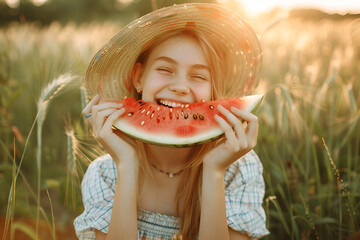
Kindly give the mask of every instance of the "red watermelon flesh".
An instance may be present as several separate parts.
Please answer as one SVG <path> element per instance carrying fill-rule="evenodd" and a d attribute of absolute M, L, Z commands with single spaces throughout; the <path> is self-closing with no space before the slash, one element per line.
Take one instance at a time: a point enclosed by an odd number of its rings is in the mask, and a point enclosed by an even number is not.
<path fill-rule="evenodd" d="M 218 104 L 229 110 L 233 107 L 250 112 L 254 112 L 259 106 L 263 98 L 263 95 L 253 95 L 240 98 L 222 99 L 206 102 L 205 101 L 189 104 L 185 104 L 179 107 L 169 107 L 149 102 L 145 102 L 131 98 L 125 98 L 119 101 L 123 103 L 126 112 L 112 125 L 117 129 L 134 138 L 144 142 L 159 145 L 179 147 L 185 147 L 208 142 L 217 138 L 224 133 L 220 128 L 214 118 L 215 114 L 222 115 L 217 109 Z"/>

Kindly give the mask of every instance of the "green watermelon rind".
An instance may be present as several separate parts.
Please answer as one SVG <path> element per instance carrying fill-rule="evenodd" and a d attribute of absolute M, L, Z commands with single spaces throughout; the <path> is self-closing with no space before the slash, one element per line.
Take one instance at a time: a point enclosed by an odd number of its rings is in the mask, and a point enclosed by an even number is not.
<path fill-rule="evenodd" d="M 128 135 L 140 141 L 148 143 L 162 146 L 179 147 L 184 147 L 196 145 L 201 144 L 212 141 L 222 135 L 223 131 L 221 129 L 217 128 L 213 130 L 209 133 L 199 135 L 191 137 L 192 141 L 189 141 L 189 138 L 177 138 L 166 136 L 162 136 L 158 134 L 157 135 L 145 136 L 143 132 L 136 129 L 129 125 L 124 121 L 119 120 L 114 126 L 115 128 Z"/>
<path fill-rule="evenodd" d="M 113 127 L 137 140 L 147 143 L 157 145 L 171 147 L 186 147 L 193 146 L 210 142 L 221 137 L 225 133 L 218 127 L 212 130 L 205 133 L 199 134 L 195 136 L 184 138 L 180 138 L 165 136 L 160 135 L 162 134 L 158 134 L 146 135 L 141 129 L 139 132 L 138 128 L 133 127 L 126 122 L 120 118 L 113 124 Z M 255 105 L 250 105 L 244 110 L 248 112 L 255 113 L 260 106 L 261 103 L 264 96 L 262 95 L 252 95 L 250 96 L 244 97 L 255 103 Z M 254 98 L 255 100 L 250 99 Z"/>

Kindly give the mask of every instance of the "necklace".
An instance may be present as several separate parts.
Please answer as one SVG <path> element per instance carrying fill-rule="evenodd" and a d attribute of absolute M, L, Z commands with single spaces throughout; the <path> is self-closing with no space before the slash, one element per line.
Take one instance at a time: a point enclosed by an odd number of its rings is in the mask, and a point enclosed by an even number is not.
<path fill-rule="evenodd" d="M 179 172 L 172 173 L 164 171 L 160 169 L 155 165 L 152 163 L 151 164 L 154 168 L 162 173 L 166 174 L 167 175 L 171 178 L 172 178 L 177 175 L 181 173 L 184 169 L 184 168 L 178 171 Z"/>

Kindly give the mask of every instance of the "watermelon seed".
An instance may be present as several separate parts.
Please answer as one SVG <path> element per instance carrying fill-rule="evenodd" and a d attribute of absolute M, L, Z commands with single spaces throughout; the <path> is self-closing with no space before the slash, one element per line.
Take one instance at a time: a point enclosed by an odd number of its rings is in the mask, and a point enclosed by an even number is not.
<path fill-rule="evenodd" d="M 193 118 L 196 119 L 197 119 L 197 115 L 195 114 L 193 114 Z"/>
<path fill-rule="evenodd" d="M 145 121 L 142 121 L 140 124 L 142 127 L 145 123 Z"/>
<path fill-rule="evenodd" d="M 169 112 L 169 116 L 171 120 L 172 118 L 172 112 Z"/>
<path fill-rule="evenodd" d="M 170 112 L 172 113 L 172 108 L 170 108 Z"/>
<path fill-rule="evenodd" d="M 184 116 L 185 120 L 186 119 L 188 118 L 188 114 L 186 113 Z"/>
<path fill-rule="evenodd" d="M 176 118 L 179 119 L 179 115 L 180 114 L 176 113 Z"/>
<path fill-rule="evenodd" d="M 149 111 L 146 113 L 147 117 L 150 113 L 150 111 Z"/>
<path fill-rule="evenodd" d="M 201 115 L 199 115 L 199 119 L 202 120 L 204 120 L 204 117 Z"/>
<path fill-rule="evenodd" d="M 150 117 L 152 119 L 154 117 L 154 113 L 152 113 Z"/>
<path fill-rule="evenodd" d="M 145 112 L 145 109 L 144 109 L 140 112 L 143 113 Z"/>
<path fill-rule="evenodd" d="M 189 106 L 189 104 L 187 104 L 186 103 L 185 108 L 188 108 Z"/>
<path fill-rule="evenodd" d="M 211 109 L 213 109 L 215 108 L 211 105 L 209 105 L 210 110 Z"/>
<path fill-rule="evenodd" d="M 134 113 L 135 112 L 130 112 L 126 115 L 128 116 L 132 116 Z"/>
<path fill-rule="evenodd" d="M 182 103 L 181 108 L 184 108 L 184 104 L 183 105 Z"/>
<path fill-rule="evenodd" d="M 159 111 L 160 109 L 160 107 L 156 107 L 158 108 L 155 110 Z"/>
<path fill-rule="evenodd" d="M 183 109 L 182 111 L 181 109 L 181 114 L 184 115 Z"/>

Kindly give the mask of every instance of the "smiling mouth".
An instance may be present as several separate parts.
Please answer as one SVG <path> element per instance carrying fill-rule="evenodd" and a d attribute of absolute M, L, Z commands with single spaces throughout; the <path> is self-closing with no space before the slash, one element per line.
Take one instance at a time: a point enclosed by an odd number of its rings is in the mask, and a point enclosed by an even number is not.
<path fill-rule="evenodd" d="M 177 107 L 183 107 L 186 105 L 182 103 L 179 103 L 167 100 L 159 99 L 157 101 L 158 106 L 159 105 L 165 106 L 170 108 Z"/>

